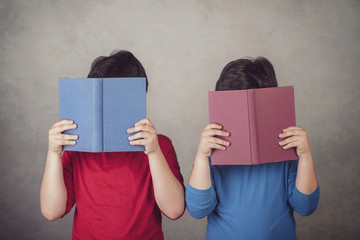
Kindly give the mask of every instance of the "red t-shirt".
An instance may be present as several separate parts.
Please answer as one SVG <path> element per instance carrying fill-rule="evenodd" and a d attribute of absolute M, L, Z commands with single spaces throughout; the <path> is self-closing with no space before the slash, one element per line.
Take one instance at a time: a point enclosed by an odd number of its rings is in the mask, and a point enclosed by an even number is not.
<path fill-rule="evenodd" d="M 150 169 L 147 155 L 142 152 L 110 152 L 96 153 L 65 151 L 62 157 L 64 179 L 67 191 L 67 202 L 65 215 L 69 212 L 76 202 L 76 207 L 73 226 L 73 239 L 164 239 L 161 226 L 161 212 L 155 200 Z M 183 178 L 181 174 L 175 151 L 170 139 L 163 135 L 158 135 L 159 144 L 163 154 L 174 176 L 183 184 Z"/>

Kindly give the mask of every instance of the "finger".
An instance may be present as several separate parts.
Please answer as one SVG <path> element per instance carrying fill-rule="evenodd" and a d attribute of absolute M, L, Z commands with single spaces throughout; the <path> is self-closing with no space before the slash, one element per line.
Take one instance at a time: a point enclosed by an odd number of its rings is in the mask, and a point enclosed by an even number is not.
<path fill-rule="evenodd" d="M 297 136 L 302 134 L 303 131 L 298 129 L 293 129 L 295 130 L 289 130 L 280 134 L 279 133 L 279 138 L 283 138 L 291 136 L 293 136 L 297 135 Z"/>
<path fill-rule="evenodd" d="M 230 144 L 230 142 L 217 138 L 213 137 L 208 139 L 209 142 L 219 144 L 225 146 L 229 146 Z"/>
<path fill-rule="evenodd" d="M 283 149 L 287 149 L 291 148 L 296 147 L 300 144 L 299 143 L 298 141 L 293 141 L 295 142 L 291 142 L 283 146 Z"/>
<path fill-rule="evenodd" d="M 141 139 L 139 140 L 130 141 L 130 144 L 133 145 L 145 145 L 146 141 L 147 140 Z"/>
<path fill-rule="evenodd" d="M 291 126 L 282 130 L 284 132 L 292 130 L 304 130 L 300 127 L 296 126 Z"/>
<path fill-rule="evenodd" d="M 142 125 L 146 125 L 153 126 L 152 122 L 147 118 L 146 118 L 144 119 L 143 119 L 137 122 L 137 124 L 136 122 L 134 126 Z"/>
<path fill-rule="evenodd" d="M 147 132 L 141 132 L 137 133 L 133 135 L 128 137 L 129 140 L 132 141 L 137 139 L 141 139 L 142 137 L 142 139 L 149 138 L 149 135 L 151 135 Z"/>
<path fill-rule="evenodd" d="M 55 135 L 55 139 L 62 140 L 67 140 L 78 139 L 78 135 L 61 134 L 60 134 L 56 134 L 58 135 Z"/>
<path fill-rule="evenodd" d="M 209 123 L 205 128 L 204 130 L 217 129 L 222 129 L 222 126 L 218 124 L 214 123 Z"/>
<path fill-rule="evenodd" d="M 72 120 L 61 120 L 57 122 L 51 126 L 51 128 L 62 125 L 67 124 L 73 124 L 74 121 Z"/>
<path fill-rule="evenodd" d="M 64 140 L 58 140 L 57 139 L 56 144 L 61 145 L 75 145 L 76 143 L 76 141 Z"/>
<path fill-rule="evenodd" d="M 65 124 L 67 125 L 62 125 L 54 127 L 49 130 L 49 134 L 57 134 L 62 133 L 62 132 L 70 129 L 74 129 L 77 128 L 77 124 Z"/>
<path fill-rule="evenodd" d="M 299 141 L 300 139 L 300 137 L 298 136 L 292 136 L 294 137 L 290 137 L 284 140 L 279 142 L 279 145 L 282 146 L 292 142 Z"/>
<path fill-rule="evenodd" d="M 211 130 L 207 130 L 204 132 L 204 136 L 210 136 L 208 137 L 219 136 L 223 136 L 225 137 L 230 135 L 229 132 L 223 131 L 224 130 L 219 130 L 209 129 Z"/>
<path fill-rule="evenodd" d="M 219 144 L 213 143 L 209 143 L 208 146 L 209 148 L 213 149 L 226 150 L 226 147 Z"/>
<path fill-rule="evenodd" d="M 127 133 L 131 133 L 143 131 L 152 133 L 156 133 L 155 129 L 152 126 L 148 125 L 140 125 L 136 126 L 132 128 L 127 129 Z"/>

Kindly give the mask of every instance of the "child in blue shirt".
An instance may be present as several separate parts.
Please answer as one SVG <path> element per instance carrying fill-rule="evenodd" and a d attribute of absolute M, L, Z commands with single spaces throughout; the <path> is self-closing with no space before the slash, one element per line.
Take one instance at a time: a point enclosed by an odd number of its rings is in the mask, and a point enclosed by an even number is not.
<path fill-rule="evenodd" d="M 219 138 L 216 136 L 230 136 L 228 132 L 221 130 L 223 126 L 213 123 L 209 123 L 202 132 L 195 161 L 186 191 L 186 202 L 189 213 L 196 218 L 208 217 L 208 222 L 206 234 L 206 239 L 224 239 L 228 240 L 235 239 L 284 239 L 288 240 L 296 239 L 295 222 L 293 214 L 294 210 L 304 217 L 316 211 L 320 195 L 318 183 L 306 130 L 296 126 L 290 126 L 279 133 L 279 145 L 285 149 L 296 148 L 298 160 L 255 165 L 212 165 L 210 157 L 213 149 L 225 150 L 230 143 Z M 255 59 L 249 58 L 238 59 L 227 64 L 223 70 L 216 85 L 216 91 L 252 89 L 256 88 L 277 87 L 277 82 L 273 66 L 266 58 L 260 57 Z"/>

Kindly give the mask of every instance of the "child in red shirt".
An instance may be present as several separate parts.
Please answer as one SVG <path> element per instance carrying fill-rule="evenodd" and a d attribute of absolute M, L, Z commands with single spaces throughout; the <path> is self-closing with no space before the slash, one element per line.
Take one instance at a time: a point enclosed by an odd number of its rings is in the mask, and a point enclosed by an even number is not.
<path fill-rule="evenodd" d="M 74 145 L 78 136 L 62 134 L 63 131 L 77 127 L 72 120 L 64 120 L 56 122 L 49 130 L 49 145 L 45 169 L 40 194 L 42 214 L 49 220 L 55 220 L 67 214 L 76 202 L 73 230 L 73 239 L 164 239 L 161 227 L 161 212 L 171 219 L 178 219 L 183 213 L 185 208 L 183 179 L 172 142 L 166 136 L 157 134 L 155 128 L 149 119 L 143 119 L 136 123 L 133 128 L 128 129 L 128 133 L 136 133 L 128 139 L 131 145 L 145 145 L 145 152 L 107 152 L 97 153 L 66 151 L 62 154 L 62 145 Z M 108 57 L 100 57 L 94 60 L 88 78 L 129 77 L 147 77 L 144 68 L 131 52 L 120 51 L 112 54 Z M 149 85 L 146 80 L 146 90 Z"/>

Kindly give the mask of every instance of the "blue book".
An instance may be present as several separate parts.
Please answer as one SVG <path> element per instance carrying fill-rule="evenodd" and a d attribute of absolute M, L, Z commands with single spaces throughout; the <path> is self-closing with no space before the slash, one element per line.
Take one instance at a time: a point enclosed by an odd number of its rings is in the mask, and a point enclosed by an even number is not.
<path fill-rule="evenodd" d="M 63 146 L 63 150 L 91 152 L 112 152 L 135 151 L 145 151 L 144 146 L 134 145 L 130 145 L 128 138 L 131 135 L 127 133 L 127 129 L 133 127 L 136 122 L 146 117 L 146 78 L 59 78 L 59 98 L 60 120 L 66 119 L 73 120 L 78 126 L 77 128 L 65 131 L 66 134 L 78 135 L 77 145 L 67 145 Z"/>

